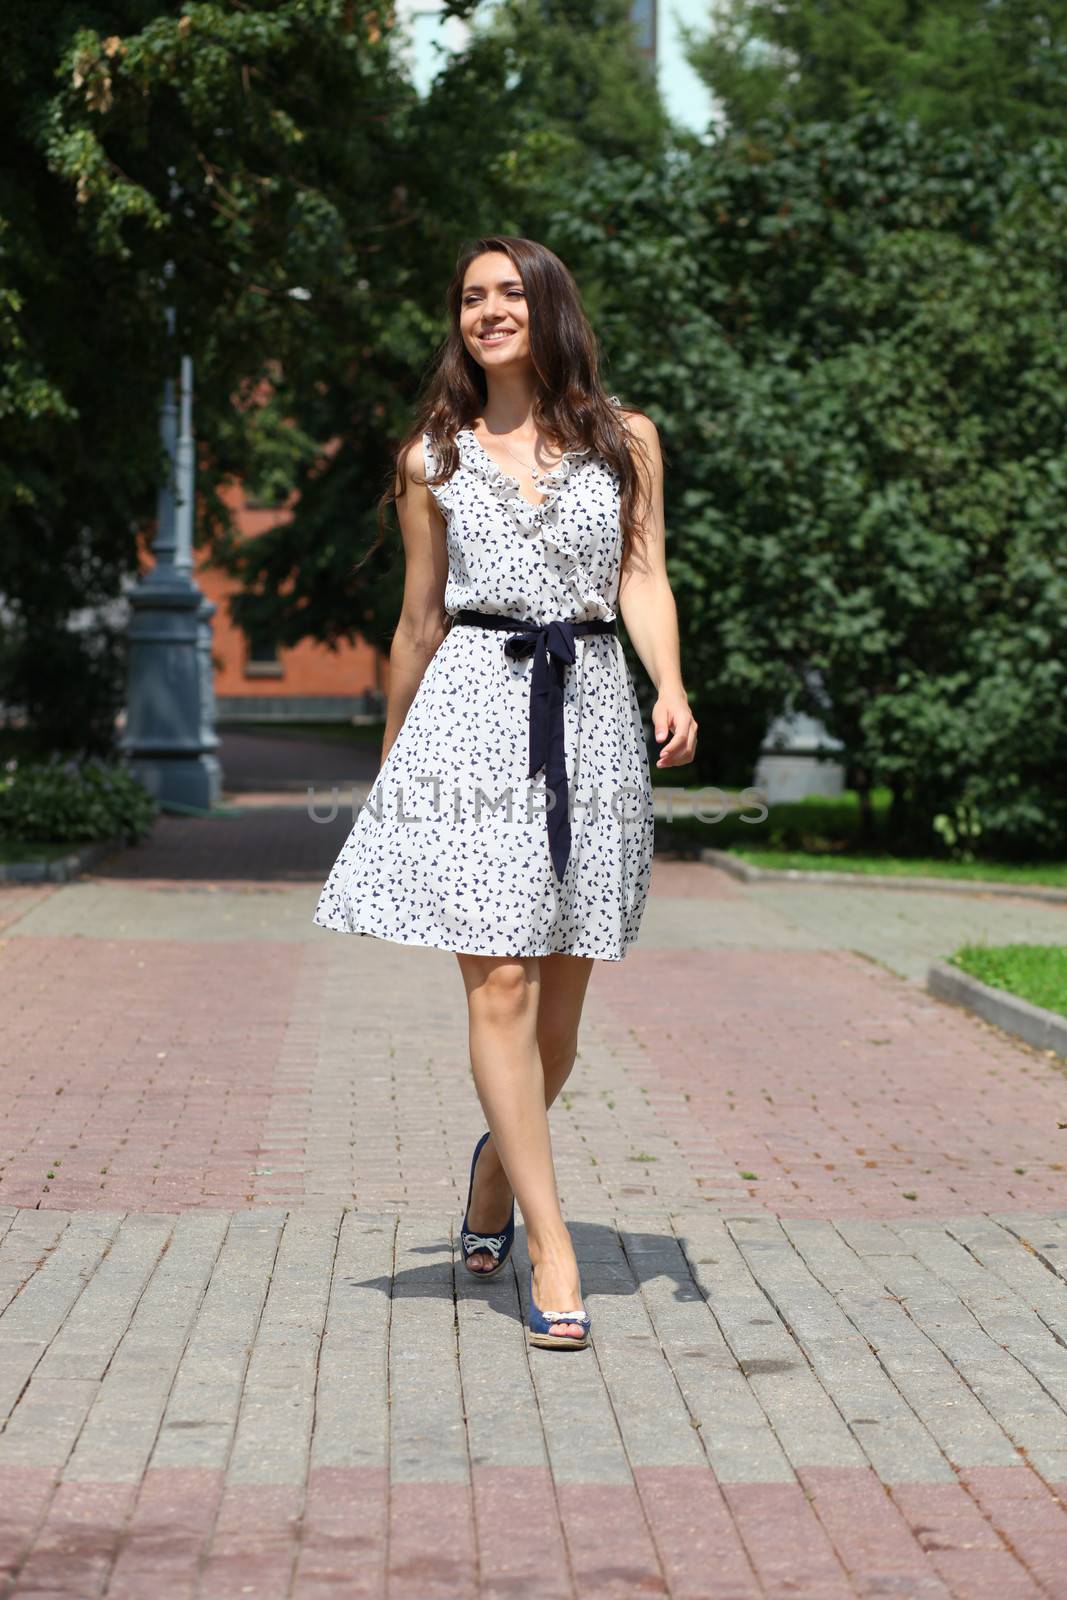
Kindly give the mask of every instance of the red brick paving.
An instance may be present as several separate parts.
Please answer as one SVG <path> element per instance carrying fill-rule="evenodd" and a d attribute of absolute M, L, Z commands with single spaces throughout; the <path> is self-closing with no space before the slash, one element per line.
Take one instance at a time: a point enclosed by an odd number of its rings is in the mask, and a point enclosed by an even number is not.
<path fill-rule="evenodd" d="M 386 1560 L 389 1491 L 386 1471 L 376 1468 L 313 1467 L 309 1474 L 306 1504 L 293 1588 L 293 1600 L 332 1600 L 342 1587 L 347 1600 L 376 1600 L 381 1593 Z"/>
<path fill-rule="evenodd" d="M 614 970 L 604 963 L 590 987 L 589 1011 L 608 1040 L 645 1047 L 633 1071 L 650 1096 L 676 1107 L 679 1094 L 686 1095 L 686 1117 L 673 1130 L 680 1146 L 702 1161 L 707 1139 L 735 1171 L 756 1173 L 750 1196 L 785 1218 L 961 1213 L 968 1210 L 1055 1210 L 1067 1199 L 1067 1144 L 1057 1122 L 1064 1120 L 1065 1084 L 1062 1069 L 1033 1049 L 1005 1039 L 860 958 L 845 952 L 637 950 Z"/>
<path fill-rule="evenodd" d="M 731 1600 L 758 1600 L 761 1592 L 724 1495 L 709 1467 L 642 1467 L 636 1467 L 634 1475 L 672 1596 L 687 1600 L 704 1600 L 708 1593 L 709 1574 L 715 1574 L 715 1594 Z"/>
<path fill-rule="evenodd" d="M 931 1562 L 953 1594 L 965 1595 L 968 1600 L 1037 1600 L 1043 1592 L 1011 1552 L 962 1483 L 945 1484 L 907 1484 L 894 1486 L 891 1494 Z"/>
<path fill-rule="evenodd" d="M 9 993 L 0 1059 L 0 1203 L 59 1208 L 171 1209 L 194 1203 L 240 1208 L 255 1195 L 259 1145 L 305 947 L 264 942 L 194 945 L 169 941 L 75 940 L 24 937 L 10 940 L 3 958 Z"/>
<path fill-rule="evenodd" d="M 853 1588 L 826 1532 L 799 1484 L 739 1484 L 724 1486 L 723 1491 L 759 1579 L 769 1594 L 811 1597 L 820 1600 L 852 1600 Z"/>
<path fill-rule="evenodd" d="M 1067 1485 L 1048 1486 L 1034 1473 L 1007 1468 L 973 1467 L 961 1471 L 961 1479 L 1001 1538 L 1049 1595 L 1061 1600 L 1067 1593 Z"/>
<path fill-rule="evenodd" d="M 785 1217 L 891 1216 L 1057 1208 L 1067 1194 L 1063 1073 L 1038 1052 L 1011 1043 L 854 956 L 842 952 L 637 950 L 622 965 L 599 964 L 586 1013 L 607 1043 L 644 1046 L 629 1068 L 689 1162 L 695 1181 L 715 1165 L 757 1174 L 747 1187 L 752 1199 Z M 277 1070 L 298 988 L 313 996 L 323 979 L 313 943 L 232 940 L 195 945 L 171 940 L 66 939 L 24 936 L 9 939 L 3 958 L 8 985 L 0 1086 L 0 1203 L 168 1209 L 196 1203 L 237 1207 L 293 1193 L 294 1177 L 276 1169 L 300 1162 L 303 1112 L 314 1071 L 314 1041 L 304 1047 L 308 1088 L 278 1080 Z M 289 1153 L 261 1142 L 270 1107 L 280 1093 L 292 1099 L 294 1136 Z M 710 960 L 712 1004 L 705 1001 Z"/>

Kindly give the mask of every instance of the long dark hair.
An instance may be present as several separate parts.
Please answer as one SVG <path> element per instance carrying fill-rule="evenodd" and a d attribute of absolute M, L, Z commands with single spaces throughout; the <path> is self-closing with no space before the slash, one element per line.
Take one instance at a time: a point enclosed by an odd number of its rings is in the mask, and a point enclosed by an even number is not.
<path fill-rule="evenodd" d="M 415 480 L 439 485 L 450 478 L 460 462 L 454 434 L 477 418 L 487 399 L 485 372 L 467 350 L 459 328 L 464 279 L 470 263 L 487 252 L 507 254 L 520 274 L 529 313 L 529 343 L 538 386 L 533 409 L 536 425 L 560 452 L 588 448 L 600 454 L 618 477 L 623 564 L 642 539 L 640 528 L 642 503 L 650 491 L 651 478 L 645 471 L 639 475 L 630 443 L 638 449 L 644 466 L 648 455 L 600 384 L 598 343 L 584 311 L 578 287 L 571 272 L 551 250 L 536 241 L 516 236 L 494 235 L 479 238 L 462 250 L 445 296 L 450 328 L 433 364 L 411 428 L 396 447 L 388 482 L 377 507 L 378 537 L 357 565 L 366 562 L 385 539 L 385 510 L 407 490 L 406 455 L 412 445 L 428 432 L 438 471 L 433 477 Z"/>

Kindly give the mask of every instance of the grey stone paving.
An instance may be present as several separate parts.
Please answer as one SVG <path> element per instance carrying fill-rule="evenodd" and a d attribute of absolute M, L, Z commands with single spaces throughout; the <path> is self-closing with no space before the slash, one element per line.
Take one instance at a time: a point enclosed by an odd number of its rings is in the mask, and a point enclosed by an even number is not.
<path fill-rule="evenodd" d="M 878 961 L 897 974 L 924 984 L 928 964 L 966 943 L 1037 943 L 1060 944 L 1067 942 L 1067 905 L 988 895 L 940 895 L 935 892 L 804 886 L 756 885 L 749 890 L 763 911 L 780 917 L 792 930 L 812 936 L 820 948 L 851 949 Z"/>
<path fill-rule="evenodd" d="M 996 896 L 958 896 L 859 888 L 735 884 L 708 866 L 692 864 L 690 870 L 711 879 L 707 893 L 684 897 L 658 893 L 649 900 L 637 949 L 713 949 L 852 950 L 913 981 L 924 983 L 928 964 L 965 943 L 1067 943 L 1067 906 Z M 310 922 L 318 892 L 310 886 L 277 886 L 139 888 L 117 880 L 89 879 L 65 886 L 31 906 L 7 931 L 8 937 L 73 937 L 142 940 L 295 940 L 322 948 L 331 936 Z M 431 960 L 451 964 L 454 958 L 443 952 L 427 952 Z M 333 942 L 346 945 L 353 941 L 333 934 Z M 363 939 L 363 947 L 382 942 Z"/>
<path fill-rule="evenodd" d="M 383 1465 L 388 1449 L 393 1477 L 463 1483 L 472 1464 L 539 1466 L 548 1456 L 559 1481 L 626 1481 L 633 1467 L 711 1464 L 721 1482 L 786 1482 L 802 1467 L 871 1467 L 883 1484 L 952 1482 L 954 1467 L 1018 1465 L 1023 1453 L 1049 1483 L 1067 1482 L 1067 1350 L 1045 1320 L 1009 1286 L 1022 1278 L 1055 1323 L 1067 1316 L 1067 1284 L 1032 1253 L 1027 1239 L 1064 1223 L 1067 1216 L 925 1220 L 906 1227 L 665 1213 L 654 1229 L 618 1214 L 596 1248 L 583 1240 L 585 1296 L 597 1320 L 596 1360 L 546 1363 L 526 1348 L 521 1320 L 529 1279 L 521 1226 L 513 1271 L 479 1288 L 457 1266 L 458 1244 L 434 1216 L 363 1214 L 355 1209 L 232 1212 L 50 1215 L 51 1237 L 34 1239 L 39 1265 L 23 1254 L 39 1213 L 18 1213 L 0 1248 L 4 1266 L 21 1261 L 27 1283 L 0 1323 L 4 1384 L 0 1466 L 61 1466 L 66 1478 L 136 1483 L 148 1466 L 216 1468 L 237 1484 L 301 1484 L 310 1465 Z M 956 1236 L 975 1238 L 996 1265 L 985 1266 Z"/>

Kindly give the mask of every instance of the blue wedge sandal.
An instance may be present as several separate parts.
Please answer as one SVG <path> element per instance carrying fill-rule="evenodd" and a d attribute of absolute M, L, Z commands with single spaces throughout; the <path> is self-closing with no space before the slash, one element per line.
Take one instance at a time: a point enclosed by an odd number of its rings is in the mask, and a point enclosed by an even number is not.
<path fill-rule="evenodd" d="M 587 1311 L 544 1311 L 536 1305 L 533 1292 L 533 1268 L 531 1264 L 530 1275 L 530 1312 L 528 1328 L 528 1342 L 533 1345 L 550 1348 L 585 1348 L 588 1344 L 592 1318 Z M 553 1325 L 571 1323 L 580 1325 L 583 1330 L 582 1335 L 565 1334 L 555 1334 L 550 1331 Z"/>
<path fill-rule="evenodd" d="M 515 1207 L 513 1198 L 509 1219 L 502 1233 L 495 1235 L 483 1235 L 470 1231 L 468 1221 L 475 1169 L 480 1152 L 491 1134 L 487 1130 L 476 1144 L 471 1163 L 467 1203 L 461 1227 L 461 1248 L 465 1266 L 473 1254 L 483 1252 L 491 1254 L 496 1264 L 489 1270 L 466 1267 L 472 1277 L 488 1279 L 499 1273 L 506 1263 L 512 1247 L 515 1231 Z"/>

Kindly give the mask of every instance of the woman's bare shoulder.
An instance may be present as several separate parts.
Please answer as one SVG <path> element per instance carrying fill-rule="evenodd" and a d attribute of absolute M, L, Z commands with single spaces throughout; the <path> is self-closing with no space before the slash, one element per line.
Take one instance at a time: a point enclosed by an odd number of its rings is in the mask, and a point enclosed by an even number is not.
<path fill-rule="evenodd" d="M 657 426 L 647 414 L 634 407 L 625 407 L 619 406 L 619 413 L 630 436 L 631 442 L 630 450 L 635 459 L 648 461 L 655 465 L 661 458 L 660 440 Z"/>
<path fill-rule="evenodd" d="M 401 458 L 404 474 L 404 491 L 413 490 L 416 496 L 426 493 L 424 481 L 426 474 L 426 460 L 423 437 L 420 433 L 407 447 Z M 401 490 L 400 475 L 398 471 L 396 483 L 396 491 L 399 496 Z"/>

